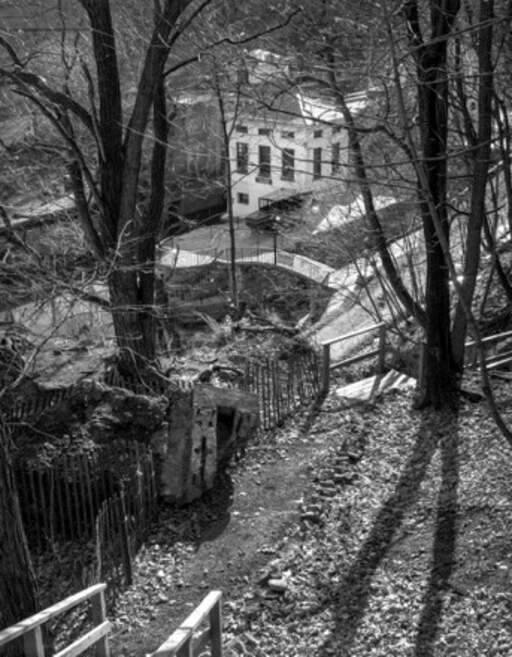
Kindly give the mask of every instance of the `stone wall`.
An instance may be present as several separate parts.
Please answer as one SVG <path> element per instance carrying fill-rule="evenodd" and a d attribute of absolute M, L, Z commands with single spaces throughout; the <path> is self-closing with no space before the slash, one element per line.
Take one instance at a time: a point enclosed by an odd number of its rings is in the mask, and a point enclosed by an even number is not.
<path fill-rule="evenodd" d="M 158 456 L 158 487 L 160 495 L 171 503 L 187 503 L 199 497 L 213 486 L 216 474 L 221 464 L 239 446 L 243 448 L 251 436 L 255 434 L 258 426 L 258 402 L 256 396 L 236 390 L 218 388 L 204 384 L 195 386 L 193 391 L 174 394 L 172 402 L 169 407 L 168 420 L 153 437 L 152 446 Z M 225 412 L 227 408 L 230 412 L 229 436 L 227 440 L 220 440 L 221 434 L 225 434 L 227 428 L 219 423 L 219 409 Z"/>

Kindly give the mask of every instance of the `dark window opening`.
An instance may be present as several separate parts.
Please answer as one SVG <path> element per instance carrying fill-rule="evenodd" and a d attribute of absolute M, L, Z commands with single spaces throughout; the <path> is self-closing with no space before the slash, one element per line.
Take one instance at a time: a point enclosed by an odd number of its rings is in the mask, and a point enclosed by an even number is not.
<path fill-rule="evenodd" d="M 340 144 L 335 142 L 332 146 L 331 160 L 332 174 L 338 173 L 340 169 Z"/>
<path fill-rule="evenodd" d="M 265 179 L 270 179 L 271 175 L 271 150 L 269 146 L 259 146 L 259 177 Z"/>
<path fill-rule="evenodd" d="M 248 172 L 248 144 L 241 142 L 237 142 L 236 147 L 236 168 L 237 172 L 247 174 Z"/>
<path fill-rule="evenodd" d="M 285 148 L 282 152 L 282 174 L 281 176 L 282 180 L 293 181 L 295 177 L 295 153 L 294 149 L 289 149 Z"/>
<path fill-rule="evenodd" d="M 322 148 L 314 148 L 313 151 L 313 178 L 318 179 L 322 177 Z"/>

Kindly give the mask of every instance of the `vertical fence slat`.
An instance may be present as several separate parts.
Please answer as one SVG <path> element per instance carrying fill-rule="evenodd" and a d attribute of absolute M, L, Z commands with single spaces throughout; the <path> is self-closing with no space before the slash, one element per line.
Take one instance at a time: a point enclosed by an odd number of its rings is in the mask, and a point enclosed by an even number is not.
<path fill-rule="evenodd" d="M 34 480 L 34 472 L 33 468 L 28 470 L 29 477 L 29 481 L 31 497 L 30 502 L 30 507 L 32 514 L 32 516 L 35 521 L 37 536 L 36 540 L 38 549 L 41 551 L 42 547 L 41 524 L 40 523 L 38 499 L 36 494 L 36 490 Z"/>
<path fill-rule="evenodd" d="M 92 535 L 94 530 L 95 516 L 95 506 L 93 498 L 93 493 L 91 479 L 91 468 L 89 459 L 85 453 L 82 457 L 83 469 L 84 473 L 85 485 L 87 493 L 87 503 L 89 512 L 90 530 L 90 534 Z"/>
<path fill-rule="evenodd" d="M 68 459 L 66 455 L 63 460 L 63 469 L 65 482 L 64 495 L 66 500 L 67 518 L 67 526 L 66 539 L 74 539 L 73 522 L 71 499 L 71 488 L 68 465 Z"/>

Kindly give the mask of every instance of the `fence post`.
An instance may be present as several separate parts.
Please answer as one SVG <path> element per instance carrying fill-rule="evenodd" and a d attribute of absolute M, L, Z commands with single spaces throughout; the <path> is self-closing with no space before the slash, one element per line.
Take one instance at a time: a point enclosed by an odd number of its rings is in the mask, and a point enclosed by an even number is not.
<path fill-rule="evenodd" d="M 211 657 L 222 657 L 222 599 L 220 596 L 217 602 L 211 610 L 209 615 L 211 644 Z"/>
<path fill-rule="evenodd" d="M 106 605 L 105 592 L 102 588 L 91 600 L 91 604 L 92 620 L 94 625 L 101 625 L 106 619 Z M 96 657 L 110 657 L 110 650 L 108 636 L 104 636 L 97 642 L 96 649 Z"/>
<path fill-rule="evenodd" d="M 40 625 L 38 625 L 26 633 L 23 637 L 24 655 L 27 657 L 44 657 L 45 653 L 44 646 L 42 629 Z"/>
<path fill-rule="evenodd" d="M 330 344 L 324 344 L 323 347 L 322 370 L 322 393 L 327 394 L 329 390 L 330 384 Z"/>
<path fill-rule="evenodd" d="M 384 371 L 385 361 L 386 339 L 386 333 L 387 329 L 386 325 L 382 325 L 379 329 L 379 352 L 378 367 L 378 371 L 381 375 Z"/>

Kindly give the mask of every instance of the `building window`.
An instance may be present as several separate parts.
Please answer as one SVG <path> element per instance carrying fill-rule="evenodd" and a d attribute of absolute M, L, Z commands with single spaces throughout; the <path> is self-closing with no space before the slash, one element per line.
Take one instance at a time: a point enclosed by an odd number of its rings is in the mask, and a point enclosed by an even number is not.
<path fill-rule="evenodd" d="M 295 137 L 295 132 L 291 131 L 283 131 L 282 133 L 282 137 L 288 139 L 294 139 Z"/>
<path fill-rule="evenodd" d="M 316 138 L 321 138 L 323 134 L 323 131 L 321 130 L 315 130 L 313 134 L 313 137 Z"/>
<path fill-rule="evenodd" d="M 236 144 L 236 171 L 239 173 L 248 174 L 248 143 L 238 142 Z"/>
<path fill-rule="evenodd" d="M 248 132 L 248 127 L 244 125 L 238 124 L 235 127 L 235 131 L 240 134 L 247 134 Z"/>
<path fill-rule="evenodd" d="M 271 178 L 271 150 L 269 146 L 263 146 L 259 145 L 259 164 L 258 177 L 267 181 Z"/>
<path fill-rule="evenodd" d="M 332 174 L 338 173 L 340 169 L 340 143 L 332 143 L 331 162 L 331 168 Z"/>
<path fill-rule="evenodd" d="M 249 195 L 246 193 L 237 193 L 237 202 L 240 204 L 248 205 L 249 203 Z"/>
<path fill-rule="evenodd" d="M 337 134 L 341 132 L 341 126 L 334 126 L 332 132 L 334 133 L 332 134 Z"/>
<path fill-rule="evenodd" d="M 282 168 L 281 179 L 288 181 L 294 181 L 295 150 L 293 149 L 286 148 L 282 150 Z"/>
<path fill-rule="evenodd" d="M 271 130 L 267 128 L 259 128 L 258 130 L 258 134 L 262 136 L 268 136 L 271 134 Z"/>
<path fill-rule="evenodd" d="M 313 148 L 313 179 L 318 179 L 322 177 L 322 148 Z"/>

